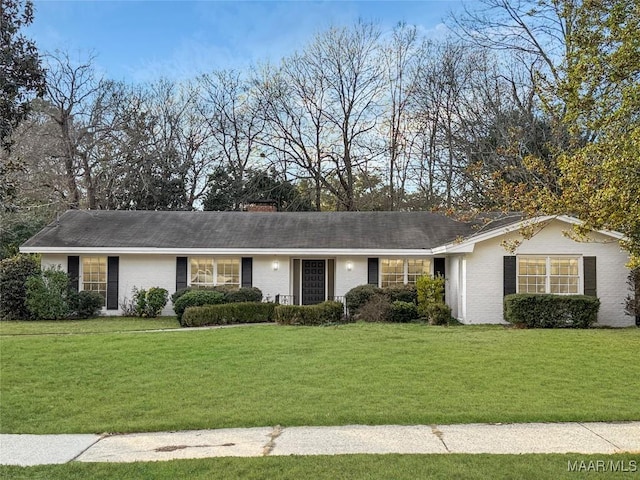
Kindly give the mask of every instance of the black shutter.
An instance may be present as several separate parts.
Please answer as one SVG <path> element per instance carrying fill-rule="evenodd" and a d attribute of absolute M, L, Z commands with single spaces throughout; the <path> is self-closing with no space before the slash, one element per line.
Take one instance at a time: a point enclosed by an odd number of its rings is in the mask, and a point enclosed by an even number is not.
<path fill-rule="evenodd" d="M 176 291 L 183 289 L 187 287 L 187 257 L 176 257 Z"/>
<path fill-rule="evenodd" d="M 445 258 L 434 258 L 434 276 L 438 276 L 445 277 Z"/>
<path fill-rule="evenodd" d="M 378 286 L 379 280 L 379 258 L 368 258 L 368 284 L 370 284 Z"/>
<path fill-rule="evenodd" d="M 517 279 L 516 274 L 516 256 L 504 256 L 503 279 L 503 295 L 507 295 L 516 293 L 516 283 Z"/>
<path fill-rule="evenodd" d="M 106 306 L 107 310 L 118 310 L 118 289 L 119 267 L 119 257 L 107 257 L 107 291 Z"/>
<path fill-rule="evenodd" d="M 252 287 L 252 257 L 243 257 L 241 261 L 241 286 L 244 288 L 248 288 Z"/>
<path fill-rule="evenodd" d="M 77 292 L 79 291 L 79 256 L 68 256 L 67 272 L 69 280 L 69 284 L 70 288 Z"/>
<path fill-rule="evenodd" d="M 596 257 L 583 257 L 584 286 L 584 295 L 596 297 L 597 295 L 596 270 Z"/>

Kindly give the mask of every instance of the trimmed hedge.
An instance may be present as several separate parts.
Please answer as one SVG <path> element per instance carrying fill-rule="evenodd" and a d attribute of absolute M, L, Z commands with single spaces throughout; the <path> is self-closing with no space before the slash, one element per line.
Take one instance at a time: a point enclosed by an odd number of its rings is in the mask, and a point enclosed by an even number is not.
<path fill-rule="evenodd" d="M 185 311 L 189 307 L 208 305 L 214 305 L 224 303 L 224 294 L 216 291 L 204 290 L 193 290 L 184 293 L 174 303 L 173 307 L 180 323 L 182 324 L 182 317 Z"/>
<path fill-rule="evenodd" d="M 398 301 L 394 301 L 391 305 L 389 312 L 389 321 L 397 323 L 406 323 L 411 322 L 417 320 L 419 316 L 416 304 L 412 302 Z"/>
<path fill-rule="evenodd" d="M 257 302 L 261 302 L 263 295 L 261 290 L 255 287 L 248 288 L 247 286 L 242 288 L 236 289 L 228 291 L 225 295 L 225 303 L 238 303 Z"/>
<path fill-rule="evenodd" d="M 83 291 L 77 292 L 70 290 L 68 294 L 68 302 L 71 315 L 72 318 L 83 319 L 91 318 L 98 316 L 104 303 L 104 299 L 102 295 L 94 291 Z"/>
<path fill-rule="evenodd" d="M 298 305 L 280 305 L 275 308 L 275 319 L 278 324 L 285 325 L 309 325 L 307 326 L 341 323 L 343 320 L 343 306 L 342 302 L 327 301 L 314 305 L 296 306 Z"/>
<path fill-rule="evenodd" d="M 398 301 L 406 303 L 412 303 L 417 305 L 418 299 L 417 289 L 415 285 L 397 285 L 395 286 L 389 286 L 382 289 L 382 293 L 388 297 L 391 303 Z"/>
<path fill-rule="evenodd" d="M 524 294 L 514 294 L 505 296 L 504 303 L 504 319 L 513 324 L 525 326 L 529 328 L 588 328 L 597 321 L 597 315 L 600 305 L 599 299 L 590 296 L 578 295 Z"/>
<path fill-rule="evenodd" d="M 178 290 L 171 295 L 172 304 L 175 304 L 180 297 L 189 292 L 196 291 L 218 292 L 224 295 L 224 299 L 222 303 L 249 302 L 261 302 L 263 295 L 261 290 L 255 287 L 246 287 L 238 288 L 234 286 L 224 285 L 208 287 L 188 287 Z"/>
<path fill-rule="evenodd" d="M 363 285 L 357 286 L 346 292 L 345 299 L 346 306 L 350 315 L 356 315 L 359 309 L 369 301 L 374 295 L 382 293 L 383 290 L 374 285 L 367 284 Z"/>
<path fill-rule="evenodd" d="M 254 323 L 269 322 L 273 321 L 274 312 L 276 305 L 272 303 L 243 302 L 241 303 L 232 303 L 216 305 L 209 305 L 189 307 L 185 310 L 182 316 L 182 326 L 193 327 L 209 325 L 223 325 L 247 323 Z"/>

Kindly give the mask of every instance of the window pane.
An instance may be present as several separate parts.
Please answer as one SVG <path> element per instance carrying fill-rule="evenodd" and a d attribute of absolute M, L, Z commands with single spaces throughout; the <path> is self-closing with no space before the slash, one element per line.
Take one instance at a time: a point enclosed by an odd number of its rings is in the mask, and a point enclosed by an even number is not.
<path fill-rule="evenodd" d="M 381 259 L 381 284 L 383 288 L 390 285 L 404 284 L 404 260 L 400 259 Z"/>
<path fill-rule="evenodd" d="M 407 262 L 407 272 L 408 270 L 407 283 L 410 284 L 415 284 L 417 279 L 418 278 L 425 275 L 430 275 L 431 271 L 430 260 L 428 259 L 408 259 Z"/>
<path fill-rule="evenodd" d="M 240 285 L 240 264 L 239 259 L 225 259 L 223 260 L 219 260 L 217 266 L 217 285 Z"/>
<path fill-rule="evenodd" d="M 551 272 L 550 277 L 550 287 L 551 293 L 562 294 L 575 294 L 579 293 L 579 281 L 578 258 L 550 258 L 550 268 Z"/>
<path fill-rule="evenodd" d="M 210 257 L 194 257 L 190 259 L 191 273 L 191 285 L 196 286 L 214 286 L 214 260 Z"/>
<path fill-rule="evenodd" d="M 518 258 L 518 293 L 545 293 L 546 287 L 546 258 L 524 257 Z"/>
<path fill-rule="evenodd" d="M 107 257 L 83 257 L 82 268 L 82 290 L 98 292 L 103 298 L 103 304 L 106 297 L 107 285 Z"/>

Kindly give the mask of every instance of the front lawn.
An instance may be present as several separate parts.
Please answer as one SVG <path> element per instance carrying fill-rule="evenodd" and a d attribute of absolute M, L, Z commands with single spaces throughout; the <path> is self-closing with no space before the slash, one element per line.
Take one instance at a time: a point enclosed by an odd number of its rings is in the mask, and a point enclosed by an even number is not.
<path fill-rule="evenodd" d="M 548 479 L 558 480 L 628 478 L 635 477 L 640 467 L 640 456 L 631 454 L 615 455 L 473 455 L 451 454 L 447 455 L 368 455 L 302 456 L 251 458 L 218 458 L 118 464 L 100 463 L 75 463 L 22 468 L 16 467 L 0 466 L 0 478 L 62 480 L 138 479 L 171 480 L 182 478 L 191 480 L 240 479 L 291 479 L 310 478 L 319 480 L 350 479 L 390 479 L 399 480 L 463 478 L 467 480 L 530 479 L 535 480 Z"/>
<path fill-rule="evenodd" d="M 77 320 L 35 321 L 0 321 L 0 335 L 23 335 L 56 334 L 99 333 L 144 330 L 181 328 L 175 317 L 142 318 L 136 317 L 100 317 L 95 319 Z"/>
<path fill-rule="evenodd" d="M 441 424 L 487 422 L 620 421 L 640 419 L 640 361 L 640 329 L 609 330 L 523 330 L 500 327 L 430 327 L 422 325 L 352 324 L 334 327 L 286 327 L 269 325 L 215 330 L 0 337 L 1 375 L 0 429 L 6 433 L 36 433 L 127 432 L 284 425 L 405 424 Z"/>

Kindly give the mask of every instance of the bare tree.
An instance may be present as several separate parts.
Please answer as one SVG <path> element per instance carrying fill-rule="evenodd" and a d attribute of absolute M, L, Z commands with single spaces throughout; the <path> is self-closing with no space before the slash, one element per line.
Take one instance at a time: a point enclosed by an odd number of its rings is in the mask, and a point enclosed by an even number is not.
<path fill-rule="evenodd" d="M 327 190 L 337 199 L 337 209 L 354 210 L 358 208 L 356 197 L 356 178 L 367 173 L 370 163 L 380 155 L 380 148 L 372 144 L 378 117 L 384 80 L 380 60 L 379 30 L 372 24 L 359 23 L 351 28 L 333 28 L 316 36 L 302 52 L 284 60 L 281 68 L 275 72 L 271 71 L 258 82 L 261 92 L 261 110 L 269 124 L 264 139 L 265 146 L 274 150 L 286 161 L 295 165 L 299 170 L 298 177 L 312 180 L 315 189 L 316 209 L 321 207 L 321 189 Z"/>
<path fill-rule="evenodd" d="M 209 133 L 216 144 L 216 162 L 230 171 L 238 189 L 244 184 L 246 170 L 258 161 L 258 139 L 264 128 L 263 119 L 256 113 L 255 98 L 248 83 L 240 72 L 232 71 L 218 71 L 211 74 L 202 76 L 200 80 L 201 98 L 199 104 L 200 112 L 206 120 L 209 129 Z"/>

